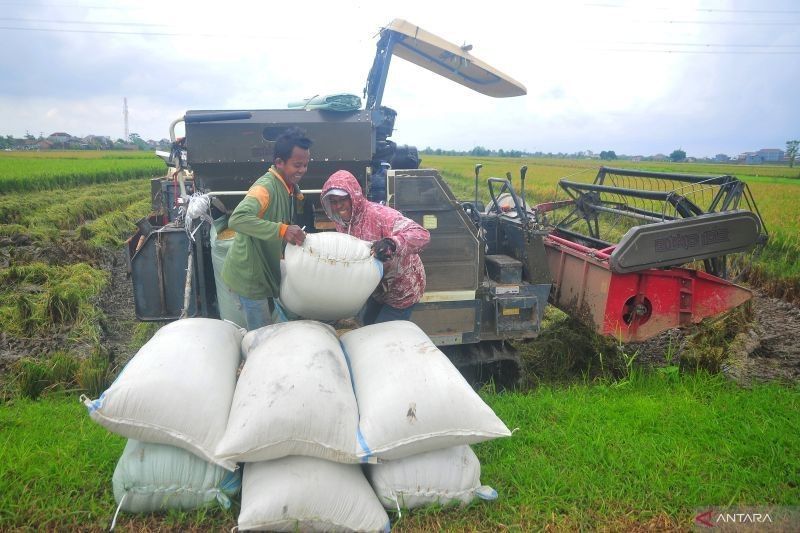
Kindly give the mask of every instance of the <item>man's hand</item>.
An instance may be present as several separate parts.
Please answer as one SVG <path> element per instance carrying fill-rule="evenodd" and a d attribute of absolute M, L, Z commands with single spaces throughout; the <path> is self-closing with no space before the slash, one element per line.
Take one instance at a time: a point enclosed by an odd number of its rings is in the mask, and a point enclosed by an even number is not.
<path fill-rule="evenodd" d="M 373 254 L 379 261 L 384 262 L 390 259 L 396 251 L 396 245 L 392 239 L 388 238 L 373 242 L 371 250 Z"/>
<path fill-rule="evenodd" d="M 304 242 L 306 235 L 304 231 L 299 226 L 295 225 L 289 225 L 284 234 L 283 239 L 288 243 L 300 246 Z"/>

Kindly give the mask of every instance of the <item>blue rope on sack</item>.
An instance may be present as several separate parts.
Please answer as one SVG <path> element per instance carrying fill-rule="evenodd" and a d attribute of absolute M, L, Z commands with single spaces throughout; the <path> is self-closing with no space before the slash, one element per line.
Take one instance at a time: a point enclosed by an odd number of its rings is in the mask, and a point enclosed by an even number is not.
<path fill-rule="evenodd" d="M 373 458 L 373 453 L 367 443 L 359 427 L 357 430 L 356 438 L 359 446 L 365 455 L 361 459 L 361 463 L 367 463 L 374 462 Z M 351 384 L 355 396 L 356 393 L 351 364 L 349 355 L 344 345 L 339 341 L 347 366 Z M 360 409 L 358 415 L 360 425 Z"/>

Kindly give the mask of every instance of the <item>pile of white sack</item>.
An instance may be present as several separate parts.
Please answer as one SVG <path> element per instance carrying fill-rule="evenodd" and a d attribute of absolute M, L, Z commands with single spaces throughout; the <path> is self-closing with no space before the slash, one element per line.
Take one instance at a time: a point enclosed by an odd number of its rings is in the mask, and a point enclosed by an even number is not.
<path fill-rule="evenodd" d="M 474 391 L 447 358 L 414 323 L 402 321 L 383 323 L 352 330 L 338 338 L 332 327 L 309 320 L 281 323 L 246 333 L 223 320 L 184 319 L 163 327 L 137 354 L 111 386 L 97 400 L 84 399 L 93 420 L 130 440 L 114 474 L 114 492 L 121 509 L 131 512 L 148 512 L 170 508 L 187 509 L 216 502 L 226 506 L 238 488 L 237 473 L 242 471 L 239 530 L 336 530 L 387 531 L 390 525 L 386 509 L 412 508 L 432 504 L 468 503 L 477 497 L 492 499 L 497 493 L 480 484 L 480 465 L 469 444 L 509 435 L 510 431 Z M 237 381 L 237 372 L 242 354 L 245 360 Z"/>

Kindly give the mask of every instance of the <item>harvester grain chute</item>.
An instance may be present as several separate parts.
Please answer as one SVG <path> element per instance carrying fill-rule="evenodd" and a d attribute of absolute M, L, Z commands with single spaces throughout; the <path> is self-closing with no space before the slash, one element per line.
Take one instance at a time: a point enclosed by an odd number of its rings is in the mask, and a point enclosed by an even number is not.
<path fill-rule="evenodd" d="M 520 169 L 522 195 L 517 194 L 509 177 L 488 179 L 490 201 L 486 208 L 479 200 L 480 164 L 475 167 L 475 198 L 458 200 L 436 169 L 420 169 L 416 149 L 391 141 L 397 112 L 381 104 L 391 58 L 394 54 L 471 89 L 496 98 L 525 95 L 526 87 L 469 54 L 468 48 L 454 45 L 402 20 L 395 20 L 381 31 L 365 90 L 365 108 L 343 112 L 321 109 L 191 110 L 171 124 L 172 152 L 160 154 L 171 168 L 169 175 L 152 181 L 153 213 L 128 243 L 137 317 L 142 320 L 173 320 L 182 315 L 219 317 L 221 307 L 216 288 L 209 226 L 205 224 L 187 234 L 184 222 L 189 195 L 196 192 L 210 195 L 215 217 L 230 211 L 271 162 L 275 137 L 290 126 L 301 126 L 314 141 L 311 164 L 301 184 L 304 198 L 294 222 L 312 232 L 333 228 L 320 206 L 320 190 L 327 177 L 340 168 L 352 172 L 372 201 L 384 201 L 430 231 L 431 242 L 421 255 L 427 276 L 426 293 L 410 316 L 474 384 L 493 378 L 498 385 L 512 385 L 519 376 L 519 359 L 506 341 L 537 337 L 548 299 L 605 334 L 618 335 L 624 340 L 642 340 L 675 325 L 683 325 L 728 309 L 750 297 L 747 290 L 720 279 L 722 256 L 748 248 L 766 234 L 759 219 L 738 210 L 741 199 L 752 200 L 745 186 L 734 179 L 676 181 L 692 186 L 692 195 L 678 187 L 660 190 L 658 198 L 644 187 L 617 186 L 615 179 L 643 179 L 643 174 L 604 170 L 594 184 L 561 183 L 571 200 L 533 206 L 523 193 L 527 166 Z M 696 259 L 711 265 L 710 274 L 683 269 L 677 266 Z M 704 205 L 695 200 L 708 186 L 727 191 Z M 570 211 L 556 227 L 549 222 L 560 209 Z M 675 208 L 671 211 L 642 203 L 658 201 Z M 174 127 L 185 124 L 185 138 L 177 139 Z M 617 241 L 601 232 L 608 228 L 620 234 Z M 574 225 L 584 221 L 590 229 L 581 234 Z"/>

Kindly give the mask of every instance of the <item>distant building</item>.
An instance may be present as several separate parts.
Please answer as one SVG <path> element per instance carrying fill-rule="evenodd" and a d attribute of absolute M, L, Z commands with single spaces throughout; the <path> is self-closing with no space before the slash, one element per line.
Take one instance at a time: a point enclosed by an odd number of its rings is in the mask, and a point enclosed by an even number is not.
<path fill-rule="evenodd" d="M 783 161 L 784 157 L 784 151 L 779 149 L 762 149 L 755 153 L 757 153 L 759 157 L 761 157 L 763 162 L 779 162 Z"/>
<path fill-rule="evenodd" d="M 69 134 L 64 132 L 57 132 L 50 134 L 47 138 L 48 141 L 54 144 L 65 143 L 73 137 Z"/>
<path fill-rule="evenodd" d="M 660 153 L 659 153 L 654 155 L 650 158 L 654 161 L 666 161 L 670 159 L 667 155 Z"/>
<path fill-rule="evenodd" d="M 755 152 L 746 152 L 739 155 L 739 160 L 747 164 L 778 163 L 782 162 L 784 159 L 784 151 L 779 149 L 762 149 Z"/>
<path fill-rule="evenodd" d="M 731 159 L 728 155 L 719 153 L 721 154 L 716 154 L 714 158 L 714 161 L 721 162 L 727 162 Z"/>

